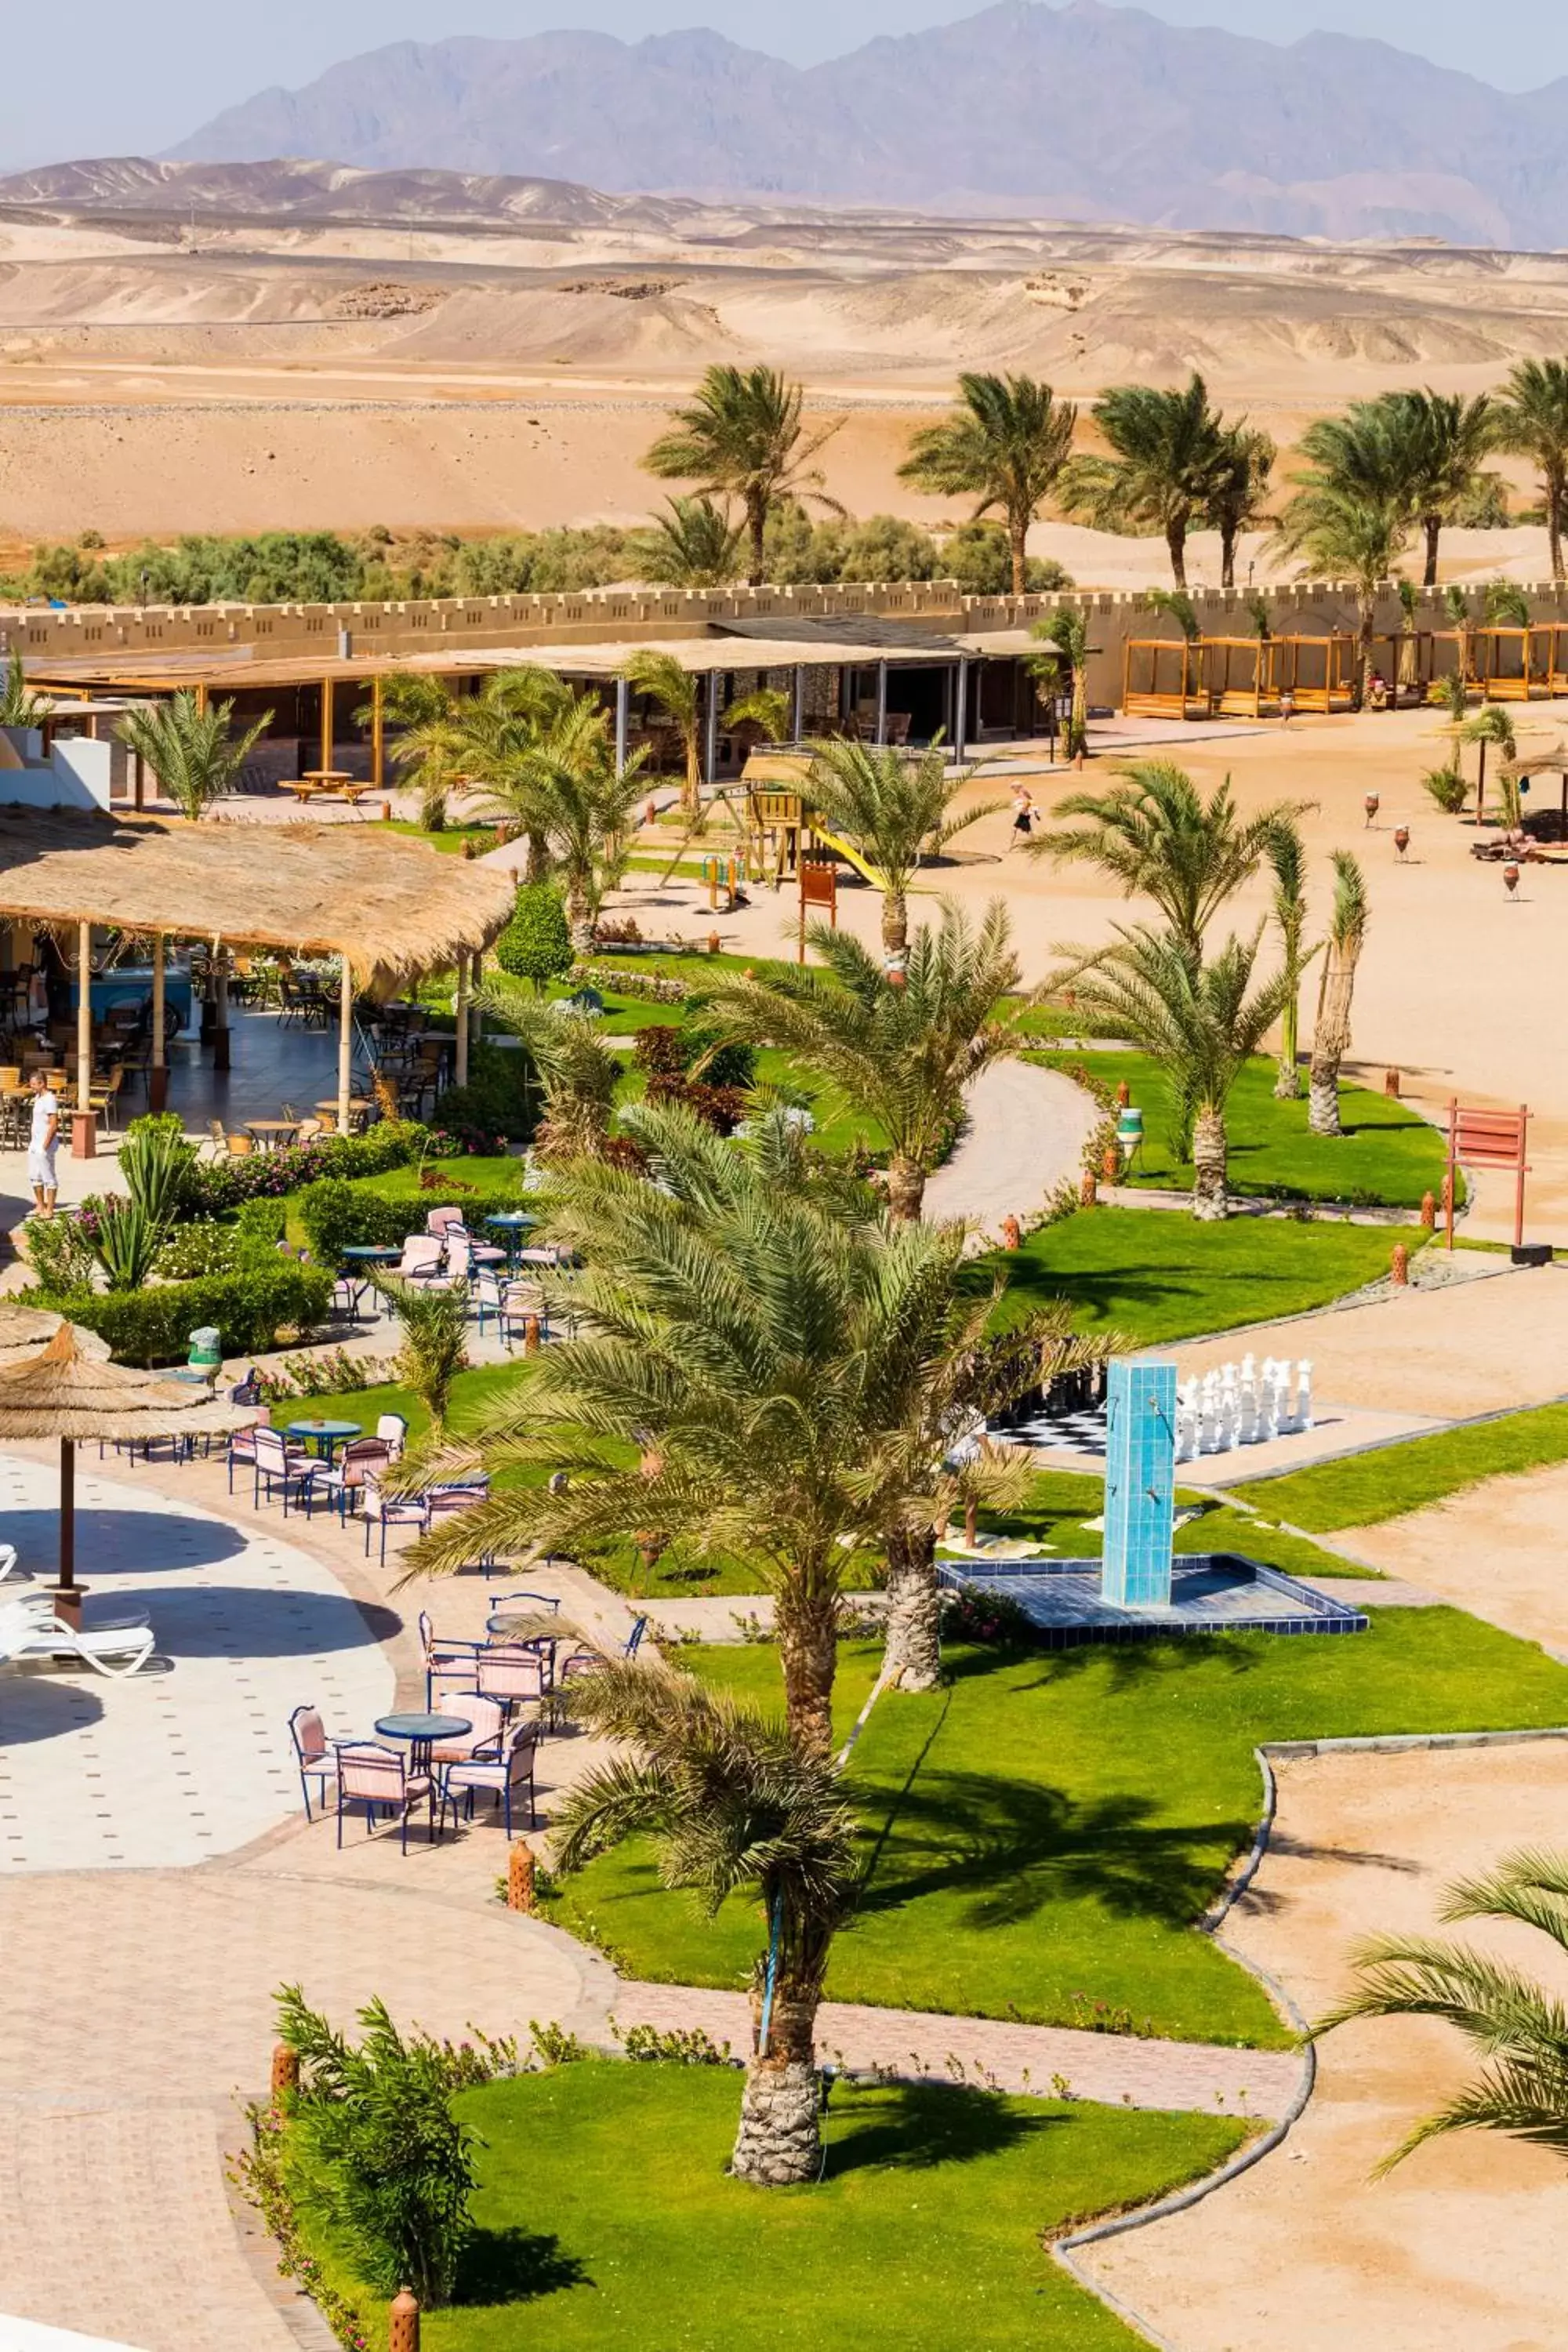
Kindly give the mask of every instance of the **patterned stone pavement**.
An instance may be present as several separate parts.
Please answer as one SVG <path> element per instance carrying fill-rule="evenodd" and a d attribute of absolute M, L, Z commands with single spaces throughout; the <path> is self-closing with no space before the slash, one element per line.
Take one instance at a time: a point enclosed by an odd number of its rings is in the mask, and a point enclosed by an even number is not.
<path fill-rule="evenodd" d="M 314 2311 L 275 2277 L 265 2243 L 226 2191 L 223 2156 L 242 2143 L 241 2105 L 267 2083 L 275 1990 L 291 1981 L 342 2023 L 374 1992 L 400 2018 L 458 2037 L 469 2026 L 523 2037 L 535 2018 L 608 2044 L 610 2020 L 704 2028 L 742 2049 L 749 2031 L 742 1996 L 620 1983 L 603 1959 L 541 1923 L 509 1915 L 495 1899 L 505 1840 L 487 1819 L 437 1842 L 351 1830 L 340 1853 L 332 1822 L 303 1823 L 286 1749 L 286 1715 L 301 1697 L 321 1699 L 333 1727 L 363 1729 L 390 1704 L 423 1698 L 413 1615 L 426 1604 L 443 1632 L 477 1633 L 509 1578 L 397 1589 L 398 1559 L 366 1563 L 359 1533 L 228 1498 L 221 1467 L 201 1463 L 81 1480 L 95 1601 L 148 1605 L 173 1672 L 126 1686 L 68 1676 L 0 1681 L 0 1811 L 12 1811 L 22 1865 L 0 1869 L 6 2030 L 0 2045 L 0 2310 L 151 2352 L 325 2352 Z M 828 2005 L 821 2042 L 850 2064 L 945 2076 L 952 2058 L 974 2077 L 1048 2093 L 1058 2075 L 1081 2097 L 1275 2116 L 1295 2088 L 1294 2058 Z M 48 1465 L 36 1448 L 0 1460 L 0 1501 L 23 1515 L 24 1557 L 49 1558 Z M 577 1571 L 556 1569 L 542 1582 L 608 1643 L 624 1639 L 631 1612 Z M 171 1776 L 176 1738 L 198 1753 L 216 1833 L 199 1840 Z M 595 1757 L 590 1741 L 549 1738 L 539 1759 L 542 1809 Z M 116 1781 L 117 1846 L 71 1818 L 91 1803 L 94 1772 Z"/>

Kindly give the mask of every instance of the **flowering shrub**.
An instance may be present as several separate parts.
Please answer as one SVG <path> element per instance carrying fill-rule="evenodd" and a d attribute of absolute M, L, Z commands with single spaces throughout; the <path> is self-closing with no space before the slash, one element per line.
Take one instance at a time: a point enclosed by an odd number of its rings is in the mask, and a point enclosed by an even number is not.
<path fill-rule="evenodd" d="M 688 983 L 677 977 L 591 963 L 578 963 L 570 977 L 578 987 L 592 987 L 603 993 L 616 993 L 647 1002 L 679 1005 L 689 1001 L 692 992 Z"/>
<path fill-rule="evenodd" d="M 948 1641 L 1012 1644 L 1030 1641 L 1037 1631 L 1023 1609 L 1007 1596 L 966 1586 L 942 1596 L 942 1633 Z"/>

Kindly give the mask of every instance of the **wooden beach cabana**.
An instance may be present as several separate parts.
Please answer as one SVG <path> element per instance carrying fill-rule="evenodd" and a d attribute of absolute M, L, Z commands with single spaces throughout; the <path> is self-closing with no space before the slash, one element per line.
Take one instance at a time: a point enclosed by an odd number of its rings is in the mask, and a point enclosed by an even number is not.
<path fill-rule="evenodd" d="M 1551 694 L 1553 650 L 1551 630 L 1516 625 L 1487 625 L 1469 632 L 1472 670 L 1485 701 L 1524 701 L 1546 698 Z"/>
<path fill-rule="evenodd" d="M 1202 640 L 1205 677 L 1207 683 L 1211 712 L 1220 716 L 1258 718 L 1278 713 L 1279 691 L 1277 640 L 1252 635 L 1244 637 L 1206 637 Z"/>
<path fill-rule="evenodd" d="M 1205 719 L 1211 715 L 1210 697 L 1205 686 L 1202 640 L 1163 638 L 1129 638 L 1124 646 L 1122 709 L 1127 715 L 1183 719 Z"/>
<path fill-rule="evenodd" d="M 1291 695 L 1297 711 L 1325 713 L 1347 712 L 1355 707 L 1360 648 L 1355 635 L 1344 632 L 1323 635 L 1284 635 L 1272 638 L 1279 693 Z"/>
<path fill-rule="evenodd" d="M 164 974 L 170 940 L 342 958 L 339 1126 L 347 1132 L 352 1088 L 353 1007 L 356 992 L 379 992 L 429 971 L 457 968 L 459 1008 L 467 1006 L 470 964 L 498 935 L 512 913 L 515 886 L 511 873 L 445 856 L 420 841 L 362 825 L 178 824 L 0 804 L 0 919 L 26 923 L 75 940 L 79 979 L 78 1099 L 85 1108 L 91 1079 L 91 936 L 94 927 L 112 927 L 152 941 L 153 1102 L 160 1108 L 166 1090 Z M 459 1016 L 457 1041 L 458 1082 L 466 1073 L 468 1023 Z"/>

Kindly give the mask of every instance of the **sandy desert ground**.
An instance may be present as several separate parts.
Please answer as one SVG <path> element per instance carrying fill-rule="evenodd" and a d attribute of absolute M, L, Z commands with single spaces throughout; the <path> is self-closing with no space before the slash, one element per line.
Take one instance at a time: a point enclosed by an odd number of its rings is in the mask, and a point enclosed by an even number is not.
<path fill-rule="evenodd" d="M 768 361 L 803 377 L 816 414 L 839 426 L 825 457 L 828 489 L 857 514 L 889 509 L 936 522 L 947 510 L 901 487 L 895 472 L 911 430 L 934 414 L 962 366 L 1027 369 L 1086 404 L 1108 383 L 1205 372 L 1217 400 L 1267 425 L 1287 450 L 1307 418 L 1348 398 L 1409 381 L 1474 392 L 1498 380 L 1514 359 L 1568 346 L 1568 256 L 1494 254 L 1415 243 L 1383 247 L 1127 230 L 763 213 L 594 200 L 566 190 L 523 218 L 427 208 L 382 220 L 301 212 L 280 178 L 271 210 L 266 166 L 237 176 L 233 208 L 192 215 L 113 208 L 110 167 L 81 167 L 99 206 L 0 205 L 0 534 L 16 542 L 96 528 L 114 544 L 150 531 L 384 525 L 471 530 L 640 519 L 657 494 L 637 463 L 674 397 L 712 360 Z M 1132 586 L 1163 577 L 1163 550 L 1045 522 L 1036 542 L 1086 583 Z M 1534 533 L 1480 533 L 1449 550 L 1454 571 L 1535 572 L 1544 553 Z M 1198 543 L 1196 576 L 1217 575 L 1217 547 Z"/>

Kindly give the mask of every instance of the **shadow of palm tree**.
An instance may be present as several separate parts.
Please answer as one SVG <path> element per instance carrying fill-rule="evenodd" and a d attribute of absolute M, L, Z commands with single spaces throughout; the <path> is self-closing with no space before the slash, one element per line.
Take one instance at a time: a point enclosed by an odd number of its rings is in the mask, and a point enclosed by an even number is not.
<path fill-rule="evenodd" d="M 564 2252 L 554 2235 L 533 2233 L 518 2227 L 493 2229 L 477 2228 L 459 2265 L 455 2301 L 462 2305 L 497 2305 L 535 2301 L 567 2288 L 595 2284 L 578 2257 Z"/>
<path fill-rule="evenodd" d="M 841 2137 L 835 2136 L 835 2107 L 829 2098 L 826 2170 L 836 2177 L 868 2168 L 922 2170 L 998 2154 L 1044 2132 L 1061 2130 L 1071 2119 L 1047 2111 L 1032 2113 L 973 2087 L 915 2083 L 881 2084 L 874 2093 L 858 2092 L 854 2104 L 852 2127 Z"/>

